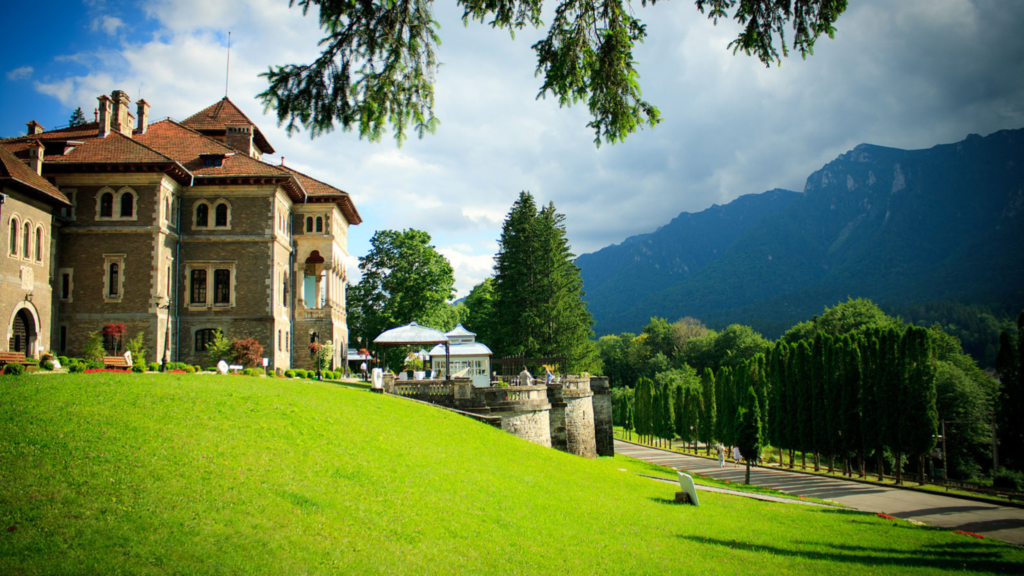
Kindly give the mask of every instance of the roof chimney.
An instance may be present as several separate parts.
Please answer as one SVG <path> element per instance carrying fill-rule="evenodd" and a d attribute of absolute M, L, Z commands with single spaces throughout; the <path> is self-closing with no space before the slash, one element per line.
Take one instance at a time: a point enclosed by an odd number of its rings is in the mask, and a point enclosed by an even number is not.
<path fill-rule="evenodd" d="M 28 128 L 27 131 L 27 135 L 36 135 L 41 133 L 44 131 L 44 127 L 34 120 L 32 120 L 26 124 Z"/>
<path fill-rule="evenodd" d="M 99 105 L 99 129 L 98 136 L 104 138 L 110 133 L 111 129 L 112 101 L 107 95 L 102 95 L 98 97 Z"/>
<path fill-rule="evenodd" d="M 248 156 L 252 157 L 256 156 L 253 144 L 253 126 L 246 124 L 226 124 L 226 134 L 225 143 L 229 146 Z"/>
<path fill-rule="evenodd" d="M 137 109 L 138 119 L 137 130 L 139 134 L 145 134 L 148 128 L 148 112 L 150 105 L 144 100 L 140 99 L 137 103 Z"/>
<path fill-rule="evenodd" d="M 29 144 L 29 149 L 30 159 L 29 166 L 39 175 L 41 176 L 43 159 L 45 147 L 43 143 L 38 140 L 32 140 Z"/>
<path fill-rule="evenodd" d="M 130 101 L 126 92 L 119 90 L 114 90 L 111 95 L 113 102 L 113 113 L 111 125 L 112 130 L 117 131 L 126 136 L 131 137 L 133 129 L 128 108 Z"/>

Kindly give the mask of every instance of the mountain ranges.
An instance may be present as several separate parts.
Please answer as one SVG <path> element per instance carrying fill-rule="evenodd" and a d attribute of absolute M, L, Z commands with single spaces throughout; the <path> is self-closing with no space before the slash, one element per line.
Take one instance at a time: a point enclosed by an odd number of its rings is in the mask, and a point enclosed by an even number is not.
<path fill-rule="evenodd" d="M 1024 305 L 1024 129 L 999 131 L 986 137 L 971 134 L 963 141 L 922 150 L 903 150 L 862 143 L 807 177 L 803 193 L 779 189 L 743 196 L 723 206 L 716 205 L 698 213 L 683 213 L 653 233 L 638 235 L 577 259 L 597 334 L 639 332 L 652 316 L 672 321 L 689 315 L 717 328 L 733 323 L 748 324 L 772 339 L 794 324 L 848 298 L 866 297 L 885 307 L 941 301 L 1018 306 Z"/>

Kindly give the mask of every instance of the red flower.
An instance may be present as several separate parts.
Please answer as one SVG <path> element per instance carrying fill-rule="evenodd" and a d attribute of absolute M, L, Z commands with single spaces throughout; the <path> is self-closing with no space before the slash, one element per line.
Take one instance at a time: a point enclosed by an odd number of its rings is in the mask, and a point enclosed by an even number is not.
<path fill-rule="evenodd" d="M 894 517 L 883 513 L 877 513 L 876 516 L 886 519 L 891 520 L 896 520 L 898 519 Z"/>
<path fill-rule="evenodd" d="M 11 526 L 7 528 L 8 533 L 9 532 L 13 532 L 17 530 L 17 527 L 15 526 Z"/>
<path fill-rule="evenodd" d="M 89 369 L 85 370 L 85 373 L 102 373 L 106 372 L 113 373 L 129 373 L 132 371 L 127 369 L 123 370 L 115 369 L 109 369 L 103 368 L 105 369 Z"/>
<path fill-rule="evenodd" d="M 956 533 L 970 536 L 981 539 L 984 539 L 984 536 L 972 532 L 961 530 L 957 530 Z"/>

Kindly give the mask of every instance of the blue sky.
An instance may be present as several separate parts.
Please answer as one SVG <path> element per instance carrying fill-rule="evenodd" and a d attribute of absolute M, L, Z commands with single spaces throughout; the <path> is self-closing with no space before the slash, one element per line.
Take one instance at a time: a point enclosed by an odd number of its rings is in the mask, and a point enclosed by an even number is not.
<path fill-rule="evenodd" d="M 544 33 L 526 29 L 515 36 L 474 23 L 463 27 L 453 1 L 434 6 L 443 42 L 436 88 L 436 112 L 442 123 L 437 134 L 397 147 L 391 138 L 374 144 L 340 131 L 312 141 L 307 135 L 285 136 L 254 98 L 265 86 L 258 74 L 272 64 L 306 62 L 315 57 L 319 33 L 314 16 L 305 18 L 285 0 L 142 0 L 121 2 L 92 0 L 5 3 L 0 29 L 5 68 L 0 70 L 0 136 L 20 135 L 32 118 L 49 128 L 64 124 L 76 105 L 91 119 L 97 96 L 120 88 L 151 103 L 153 117 L 184 118 L 223 97 L 227 32 L 233 37 L 230 96 L 263 130 L 286 163 L 350 192 L 366 222 L 349 233 L 352 256 L 365 255 L 375 229 L 426 229 L 455 268 L 460 297 L 490 273 L 502 220 L 521 189 L 531 191 L 540 202 L 553 201 L 564 214 L 575 253 L 586 253 L 665 224 L 682 211 L 696 211 L 776 187 L 801 190 L 809 173 L 860 143 L 919 149 L 1024 124 L 1024 2 L 993 0 L 855 0 L 840 19 L 835 40 L 821 39 L 812 58 L 791 58 L 772 70 L 725 47 L 738 31 L 731 21 L 712 26 L 688 1 L 634 9 L 648 26 L 649 40 L 635 51 L 645 98 L 660 107 L 665 121 L 614 146 L 594 147 L 585 107 L 561 108 L 551 99 L 535 99 L 541 81 L 534 76 L 535 57 L 530 48 Z"/>

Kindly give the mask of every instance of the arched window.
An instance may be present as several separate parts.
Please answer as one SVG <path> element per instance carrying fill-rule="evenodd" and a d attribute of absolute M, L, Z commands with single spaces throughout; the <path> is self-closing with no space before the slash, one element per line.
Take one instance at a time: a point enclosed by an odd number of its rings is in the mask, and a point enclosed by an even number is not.
<path fill-rule="evenodd" d="M 306 232 L 313 232 L 313 221 L 312 217 L 307 217 L 306 220 Z"/>
<path fill-rule="evenodd" d="M 43 231 L 41 226 L 36 228 L 35 241 L 35 260 L 38 262 L 42 262 L 42 251 L 43 239 L 42 233 Z"/>
<path fill-rule="evenodd" d="M 120 217 L 125 218 L 129 218 L 133 217 L 134 209 L 134 195 L 130 192 L 125 192 L 121 194 L 120 201 Z"/>
<path fill-rule="evenodd" d="M 101 195 L 100 202 L 100 217 L 105 218 L 112 218 L 113 201 L 114 195 L 110 192 L 106 192 Z"/>
<path fill-rule="evenodd" d="M 207 300 L 206 291 L 207 293 L 207 273 L 205 269 L 196 269 L 191 271 L 190 300 L 190 304 L 205 304 Z"/>
<path fill-rule="evenodd" d="M 209 208 L 206 204 L 202 203 L 196 207 L 195 224 L 196 227 L 208 227 L 209 223 Z"/>
<path fill-rule="evenodd" d="M 117 297 L 119 288 L 118 284 L 119 280 L 119 265 L 116 263 L 110 263 L 108 273 L 109 274 L 108 281 L 108 297 Z"/>
<path fill-rule="evenodd" d="M 23 258 L 28 259 L 30 255 L 31 224 L 29 222 L 25 222 L 23 226 L 23 235 L 22 254 Z"/>
<path fill-rule="evenodd" d="M 317 217 L 316 220 L 316 232 L 323 232 L 323 218 L 321 217 Z"/>
<path fill-rule="evenodd" d="M 221 203 L 216 206 L 215 211 L 215 227 L 226 227 L 228 224 L 228 205 L 225 203 Z"/>
<path fill-rule="evenodd" d="M 17 256 L 18 252 L 18 244 L 20 223 L 17 218 L 11 218 L 10 223 L 9 251 L 12 256 Z"/>

